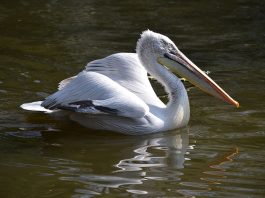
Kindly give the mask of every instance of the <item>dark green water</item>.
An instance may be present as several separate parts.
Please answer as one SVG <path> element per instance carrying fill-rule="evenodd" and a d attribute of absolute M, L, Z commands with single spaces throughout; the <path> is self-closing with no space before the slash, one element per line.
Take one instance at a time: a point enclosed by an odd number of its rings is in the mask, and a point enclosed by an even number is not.
<path fill-rule="evenodd" d="M 9 1 L 0 1 L 0 161 L 0 197 L 101 197 L 265 197 L 265 187 L 265 92 L 264 88 L 265 78 L 265 6 L 263 1 L 240 0 L 236 1 L 212 1 L 208 0 L 196 1 L 144 1 L 140 0 L 128 1 L 102 1 L 98 0 L 80 1 L 71 0 Z M 55 120 L 46 114 L 26 112 L 19 108 L 19 104 L 43 99 L 47 95 L 55 91 L 59 81 L 75 74 L 83 69 L 87 62 L 117 52 L 134 52 L 136 42 L 141 32 L 147 28 L 169 36 L 186 55 L 204 70 L 211 71 L 210 76 L 241 104 L 239 110 L 195 89 L 189 91 L 191 107 L 191 120 L 187 128 L 166 133 L 137 137 L 125 136 L 112 133 L 100 133 L 87 129 L 67 120 Z"/>

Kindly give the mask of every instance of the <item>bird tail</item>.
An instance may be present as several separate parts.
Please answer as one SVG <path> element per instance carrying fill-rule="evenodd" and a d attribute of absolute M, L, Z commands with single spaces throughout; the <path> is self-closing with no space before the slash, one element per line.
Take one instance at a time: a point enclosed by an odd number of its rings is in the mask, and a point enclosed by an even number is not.
<path fill-rule="evenodd" d="M 37 102 L 25 103 L 20 106 L 20 107 L 25 110 L 32 111 L 37 111 L 49 113 L 53 112 L 54 111 L 45 108 L 41 106 L 41 105 L 43 101 L 35 101 Z"/>

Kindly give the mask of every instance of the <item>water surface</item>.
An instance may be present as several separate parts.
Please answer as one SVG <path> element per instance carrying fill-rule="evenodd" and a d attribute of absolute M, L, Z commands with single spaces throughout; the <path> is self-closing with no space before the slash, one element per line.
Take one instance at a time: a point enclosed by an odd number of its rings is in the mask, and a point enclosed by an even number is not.
<path fill-rule="evenodd" d="M 0 125 L 0 197 L 141 197 L 265 197 L 265 153 L 264 149 L 265 137 L 265 93 L 264 89 L 265 77 L 265 24 L 264 3 L 260 1 L 241 0 L 237 1 L 142 1 L 138 0 L 132 1 L 78 1 L 68 0 L 62 1 L 50 0 L 46 1 L 20 0 L 1 2 L 0 9 Z M 205 71 L 211 71 L 210 76 L 241 104 L 239 110 L 193 88 L 188 92 L 191 105 L 191 120 L 185 129 L 145 136 L 127 136 L 106 132 L 100 132 L 86 129 L 73 122 L 65 120 L 56 120 L 46 114 L 25 112 L 18 107 L 25 102 L 40 100 L 56 90 L 58 82 L 67 77 L 74 75 L 83 69 L 87 62 L 117 52 L 134 52 L 136 42 L 141 32 L 147 28 L 169 36 L 186 55 Z M 162 92 L 162 88 L 156 88 L 158 92 Z"/>

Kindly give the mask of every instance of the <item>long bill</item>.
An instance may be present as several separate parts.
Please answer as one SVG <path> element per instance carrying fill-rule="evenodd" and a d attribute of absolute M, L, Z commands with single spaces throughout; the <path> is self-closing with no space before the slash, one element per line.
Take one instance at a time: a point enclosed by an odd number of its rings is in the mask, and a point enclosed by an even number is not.
<path fill-rule="evenodd" d="M 202 90 L 203 91 L 220 99 L 228 103 L 237 106 L 235 107 L 239 107 L 239 103 L 236 101 L 231 97 L 219 86 L 204 72 L 199 68 L 191 61 L 181 52 L 179 50 L 177 51 L 172 51 L 169 53 L 165 53 L 163 57 L 158 58 L 158 62 L 163 65 L 167 67 L 180 76 L 186 79 L 191 83 Z"/>

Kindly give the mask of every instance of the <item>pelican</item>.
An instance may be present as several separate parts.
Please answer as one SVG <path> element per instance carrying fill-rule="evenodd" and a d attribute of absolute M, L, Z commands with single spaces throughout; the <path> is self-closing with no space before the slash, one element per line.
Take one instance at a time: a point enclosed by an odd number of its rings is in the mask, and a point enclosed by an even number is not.
<path fill-rule="evenodd" d="M 99 60 L 95 60 L 87 64 L 84 70 L 75 76 L 64 80 L 59 83 L 58 91 L 49 96 L 43 101 L 32 102 L 21 105 L 22 109 L 34 111 L 42 111 L 52 113 L 64 112 L 73 120 L 88 128 L 103 130 L 114 131 L 126 134 L 146 134 L 167 131 L 186 126 L 190 117 L 189 99 L 185 87 L 181 81 L 173 72 L 182 77 L 205 92 L 237 107 L 239 103 L 233 99 L 206 74 L 184 55 L 168 37 L 152 31 L 147 30 L 142 33 L 140 38 L 137 42 L 136 53 L 116 53 Z M 148 73 L 164 86 L 165 90 L 168 94 L 169 100 L 166 105 L 158 98 L 151 85 L 148 78 Z"/>

